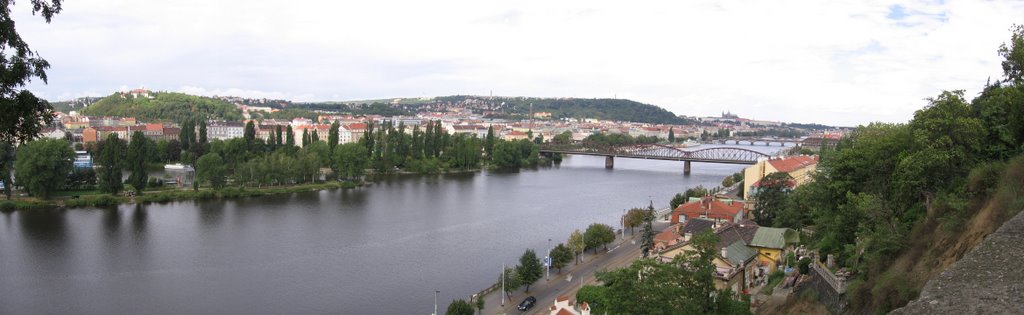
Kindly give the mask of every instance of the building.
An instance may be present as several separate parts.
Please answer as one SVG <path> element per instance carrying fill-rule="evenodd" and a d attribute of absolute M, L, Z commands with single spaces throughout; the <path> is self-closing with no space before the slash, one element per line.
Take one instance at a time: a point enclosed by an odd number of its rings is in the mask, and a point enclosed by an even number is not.
<path fill-rule="evenodd" d="M 89 169 L 93 168 L 93 160 L 90 154 L 86 151 L 75 151 L 76 156 L 73 164 L 75 169 Z"/>
<path fill-rule="evenodd" d="M 236 138 L 242 138 L 244 135 L 245 123 L 239 122 L 210 122 L 207 126 L 207 136 L 209 140 L 217 139 L 222 140 L 228 140 Z"/>
<path fill-rule="evenodd" d="M 812 175 L 815 171 L 818 160 L 818 156 L 799 155 L 779 158 L 774 158 L 763 160 L 752 166 L 748 167 L 744 170 L 744 200 L 750 200 L 755 195 L 760 180 L 769 174 L 777 172 L 783 172 L 789 174 L 793 179 L 793 188 L 810 181 Z"/>
<path fill-rule="evenodd" d="M 716 288 L 721 289 L 729 288 L 734 292 L 740 293 L 745 292 L 753 283 L 767 274 L 760 273 L 756 265 L 757 250 L 749 246 L 759 228 L 756 224 L 748 221 L 742 221 L 738 223 L 728 223 L 719 228 L 714 232 L 719 240 L 716 246 L 719 250 L 713 259 L 713 263 L 716 269 L 713 275 Z M 659 256 L 659 260 L 666 262 L 670 261 L 682 253 L 696 251 L 691 243 L 687 241 L 668 248 Z"/>
<path fill-rule="evenodd" d="M 364 135 L 368 127 L 367 123 L 351 123 L 343 125 L 339 130 L 339 140 L 340 144 L 353 143 L 357 143 Z"/>
<path fill-rule="evenodd" d="M 97 126 L 95 127 L 88 127 L 82 131 L 82 141 L 85 143 L 90 143 L 104 140 L 111 134 L 117 134 L 118 137 L 123 140 L 128 140 L 128 127 L 104 126 Z"/>
<path fill-rule="evenodd" d="M 590 315 L 591 310 L 587 302 L 581 302 L 578 306 L 578 310 L 574 305 L 568 296 L 558 296 L 553 304 L 549 309 L 551 315 Z"/>
<path fill-rule="evenodd" d="M 724 222 L 739 223 L 744 217 L 745 211 L 743 208 L 743 203 L 729 199 L 717 199 L 710 196 L 700 198 L 691 198 L 691 201 L 680 205 L 672 212 L 671 217 L 672 224 L 688 221 L 687 220 L 700 218 L 714 221 L 718 223 L 726 223 Z"/>
<path fill-rule="evenodd" d="M 689 242 L 692 237 L 701 233 L 707 230 L 712 230 L 718 225 L 714 220 L 694 219 L 685 222 L 673 225 L 667 228 L 655 236 L 654 241 L 654 248 L 656 252 L 660 252 L 674 245 L 681 243 Z"/>
<path fill-rule="evenodd" d="M 781 228 L 759 227 L 749 245 L 758 251 L 758 266 L 763 267 L 763 273 L 768 273 L 776 271 L 779 265 L 784 263 L 785 255 L 795 250 L 796 245 L 799 241 L 799 234 L 794 230 L 786 228 Z"/>
<path fill-rule="evenodd" d="M 502 135 L 503 140 L 512 141 L 519 140 L 528 139 L 528 134 L 524 132 L 513 130 Z"/>

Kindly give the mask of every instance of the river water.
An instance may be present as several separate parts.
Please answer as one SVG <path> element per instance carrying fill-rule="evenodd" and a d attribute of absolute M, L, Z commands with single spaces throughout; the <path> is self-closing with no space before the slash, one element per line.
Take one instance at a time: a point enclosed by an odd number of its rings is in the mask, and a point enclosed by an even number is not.
<path fill-rule="evenodd" d="M 613 170 L 604 169 L 604 157 L 569 156 L 559 165 L 510 173 L 487 172 L 429 176 L 394 176 L 363 188 L 259 197 L 246 199 L 121 206 L 107 209 L 42 210 L 0 214 L 0 314 L 43 313 L 104 314 L 198 313 L 202 314 L 257 313 L 430 314 L 436 289 L 441 313 L 453 298 L 466 298 L 496 281 L 503 262 L 513 266 L 526 248 L 546 252 L 549 237 L 554 245 L 565 240 L 571 232 L 596 221 L 618 227 L 618 219 L 625 208 L 646 206 L 650 197 L 658 208 L 666 207 L 672 195 L 699 184 L 710 187 L 745 166 L 693 163 L 691 176 L 683 176 L 683 162 L 617 159 Z M 773 152 L 780 147 L 744 146 L 762 152 Z"/>

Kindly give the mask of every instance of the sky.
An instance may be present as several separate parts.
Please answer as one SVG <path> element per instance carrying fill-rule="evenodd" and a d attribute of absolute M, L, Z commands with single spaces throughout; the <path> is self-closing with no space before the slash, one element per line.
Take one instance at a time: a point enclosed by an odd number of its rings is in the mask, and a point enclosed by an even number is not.
<path fill-rule="evenodd" d="M 1024 1 L 756 1 L 734 0 L 696 1 L 409 1 L 387 0 L 364 1 L 144 0 L 67 0 L 50 25 L 31 13 L 28 1 L 18 1 L 14 11 L 17 29 L 32 48 L 51 63 L 48 85 L 36 79 L 27 88 L 52 102 L 84 96 L 100 96 L 138 87 L 203 95 L 225 95 L 305 101 L 326 101 L 457 95 L 481 95 L 598 98 L 624 98 L 661 106 L 679 115 L 716 116 L 725 110 L 753 119 L 852 126 L 874 122 L 904 122 L 943 90 L 963 89 L 972 99 L 988 81 L 1002 78 L 998 47 L 1009 40 L 1013 23 L 1024 24 Z"/>

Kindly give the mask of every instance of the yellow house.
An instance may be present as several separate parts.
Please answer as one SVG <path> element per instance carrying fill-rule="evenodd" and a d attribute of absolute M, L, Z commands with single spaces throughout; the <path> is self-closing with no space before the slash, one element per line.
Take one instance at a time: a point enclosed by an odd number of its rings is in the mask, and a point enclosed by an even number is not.
<path fill-rule="evenodd" d="M 777 172 L 783 172 L 787 173 L 793 178 L 795 186 L 801 185 L 811 180 L 811 176 L 816 169 L 816 165 L 818 160 L 818 156 L 800 155 L 780 158 L 774 158 L 760 161 L 755 165 L 748 167 L 744 170 L 744 200 L 751 200 L 752 195 L 756 192 L 756 184 L 764 177 L 769 174 Z"/>
<path fill-rule="evenodd" d="M 799 237 L 798 233 L 794 230 L 786 228 L 780 228 L 760 227 L 756 232 L 749 246 L 757 250 L 757 258 L 758 266 L 764 268 L 764 272 L 768 273 L 776 271 L 780 264 L 784 264 L 785 255 L 792 251 L 798 241 Z"/>

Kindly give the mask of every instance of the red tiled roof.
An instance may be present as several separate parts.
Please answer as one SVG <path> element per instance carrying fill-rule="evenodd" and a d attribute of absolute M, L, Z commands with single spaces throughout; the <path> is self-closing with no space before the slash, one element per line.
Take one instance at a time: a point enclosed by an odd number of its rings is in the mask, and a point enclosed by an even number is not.
<path fill-rule="evenodd" d="M 742 209 L 743 204 L 739 202 L 732 202 L 731 204 L 708 197 L 701 200 L 682 204 L 672 212 L 677 215 L 682 214 L 689 218 L 698 218 L 703 215 L 710 219 L 719 219 L 731 221 L 735 218 Z"/>
<path fill-rule="evenodd" d="M 345 129 L 350 130 L 363 130 L 367 129 L 367 124 L 363 123 L 353 123 L 345 125 L 344 124 Z"/>
<path fill-rule="evenodd" d="M 659 242 L 665 242 L 667 243 L 675 239 L 677 239 L 681 236 L 677 233 L 676 234 L 675 226 L 672 226 L 659 233 L 654 237 L 654 241 Z"/>
<path fill-rule="evenodd" d="M 555 314 L 558 315 L 575 315 L 574 313 L 566 309 L 561 309 Z"/>
<path fill-rule="evenodd" d="M 811 156 L 802 155 L 798 156 L 794 156 L 780 159 L 775 159 L 767 161 L 778 171 L 788 173 L 817 163 L 817 156 Z"/>
<path fill-rule="evenodd" d="M 567 296 L 558 296 L 556 299 L 557 302 L 565 301 L 569 300 L 569 297 Z"/>

